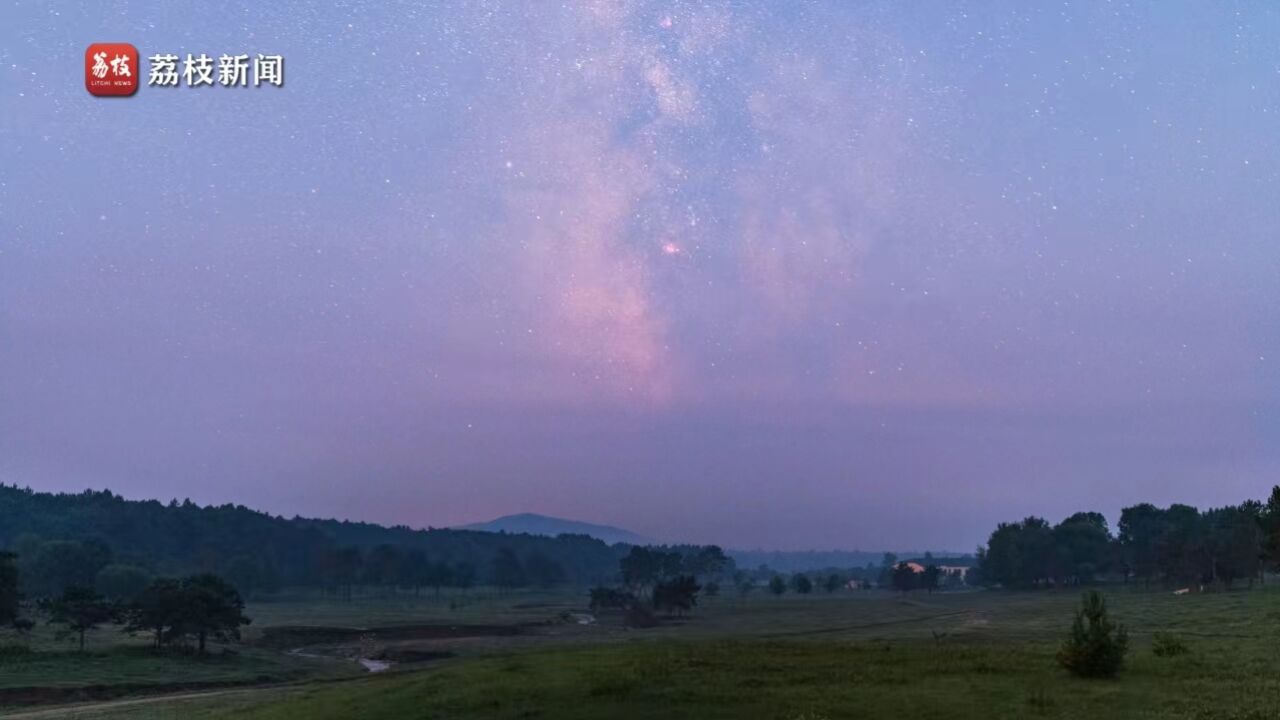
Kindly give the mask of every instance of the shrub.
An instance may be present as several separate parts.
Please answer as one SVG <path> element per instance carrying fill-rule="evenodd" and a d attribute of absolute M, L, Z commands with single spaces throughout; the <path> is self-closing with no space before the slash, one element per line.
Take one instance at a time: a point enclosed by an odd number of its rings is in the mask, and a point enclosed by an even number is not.
<path fill-rule="evenodd" d="M 813 584 L 809 577 L 802 573 L 795 573 L 791 579 L 791 587 L 799 594 L 809 594 L 813 588 Z"/>
<path fill-rule="evenodd" d="M 1129 645 L 1127 631 L 1123 625 L 1118 625 L 1109 618 L 1105 601 L 1099 592 L 1092 590 L 1083 594 L 1081 608 L 1077 612 L 1069 635 L 1057 654 L 1058 663 L 1077 676 L 1093 678 L 1114 677 L 1120 670 Z"/>
<path fill-rule="evenodd" d="M 624 613 L 624 623 L 627 627 L 636 628 L 650 628 L 655 627 L 658 623 L 657 619 L 649 609 L 638 605 L 634 605 L 627 608 Z"/>
<path fill-rule="evenodd" d="M 779 576 L 775 575 L 770 580 L 768 586 L 770 592 L 775 595 L 781 595 L 785 593 L 787 588 L 786 582 Z"/>
<path fill-rule="evenodd" d="M 21 644 L 4 644 L 0 646 L 0 661 L 11 658 L 25 658 L 33 653 L 29 646 Z"/>
<path fill-rule="evenodd" d="M 1166 633 L 1158 633 L 1153 637 L 1152 650 L 1155 655 L 1159 657 L 1171 657 L 1188 653 L 1189 649 L 1182 640 L 1176 636 Z"/>
<path fill-rule="evenodd" d="M 652 606 L 655 611 L 661 611 L 683 613 L 691 610 L 697 604 L 697 596 L 701 588 L 692 575 L 681 575 L 664 582 L 655 585 L 652 592 Z"/>
<path fill-rule="evenodd" d="M 589 606 L 592 612 L 599 612 L 606 609 L 624 609 L 637 603 L 634 595 L 624 590 L 601 586 L 590 589 L 590 599 Z"/>

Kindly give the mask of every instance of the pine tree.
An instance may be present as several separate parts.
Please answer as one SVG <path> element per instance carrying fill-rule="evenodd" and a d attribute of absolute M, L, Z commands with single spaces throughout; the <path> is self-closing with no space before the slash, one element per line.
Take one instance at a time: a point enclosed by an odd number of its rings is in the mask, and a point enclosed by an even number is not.
<path fill-rule="evenodd" d="M 1077 612 L 1069 635 L 1057 654 L 1058 663 L 1074 674 L 1082 677 L 1099 678 L 1114 677 L 1120 671 L 1128 646 L 1127 629 L 1122 625 L 1118 625 L 1109 618 L 1105 600 L 1098 591 L 1092 590 L 1083 594 L 1081 608 Z"/>

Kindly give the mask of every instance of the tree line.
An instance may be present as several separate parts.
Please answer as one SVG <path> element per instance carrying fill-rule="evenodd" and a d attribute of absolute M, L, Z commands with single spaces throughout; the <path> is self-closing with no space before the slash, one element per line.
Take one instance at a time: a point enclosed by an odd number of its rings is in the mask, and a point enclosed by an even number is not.
<path fill-rule="evenodd" d="M 767 567 L 760 568 L 768 579 L 765 587 L 771 594 L 780 595 L 790 592 L 803 595 L 811 593 L 820 588 L 829 594 L 843 587 L 869 588 L 873 586 L 905 593 L 919 590 L 929 593 L 942 590 L 955 590 L 967 586 L 965 569 L 972 558 L 965 556 L 947 558 L 946 562 L 959 565 L 960 570 L 955 567 L 945 568 L 929 553 L 915 560 L 899 560 L 895 553 L 885 552 L 878 567 L 870 562 L 866 567 L 841 570 L 829 569 L 813 573 L 793 573 L 789 577 L 769 571 Z"/>
<path fill-rule="evenodd" d="M 1087 584 L 1102 580 L 1184 587 L 1221 587 L 1229 589 L 1239 583 L 1260 581 L 1267 569 L 1280 569 L 1280 486 L 1276 486 L 1265 503 L 1253 501 L 1201 511 L 1189 505 L 1175 504 L 1163 509 L 1146 502 L 1122 509 L 1116 533 L 1112 533 L 1104 516 L 1096 512 L 1077 512 L 1055 525 L 1034 515 L 1018 522 L 999 524 L 979 553 L 978 578 L 983 585 L 1013 588 L 1028 588 Z"/>
<path fill-rule="evenodd" d="M 109 597 L 88 586 L 67 585 L 59 593 L 40 598 L 32 607 L 48 624 L 60 626 L 60 634 L 76 636 L 80 651 L 84 650 L 86 634 L 105 625 L 120 626 L 124 632 L 151 634 L 155 648 L 193 645 L 199 653 L 204 654 L 209 639 L 226 642 L 240 639 L 240 628 L 251 621 L 244 613 L 244 601 L 234 586 L 216 575 L 205 573 L 181 578 L 154 578 L 127 596 Z M 24 610 L 20 588 L 21 573 L 15 553 L 0 552 L 0 624 L 28 631 L 36 622 Z"/>
<path fill-rule="evenodd" d="M 24 593 L 31 597 L 53 596 L 69 585 L 107 589 L 144 584 L 155 577 L 212 573 L 225 577 L 249 597 L 284 587 L 310 587 L 344 595 L 362 587 L 422 589 L 490 584 L 506 587 L 568 583 L 584 585 L 611 581 L 628 546 L 612 546 L 583 534 L 552 537 L 444 529 L 417 530 L 346 521 L 278 517 L 236 505 L 202 507 L 190 502 L 129 501 L 106 490 L 67 494 L 43 493 L 0 484 L 0 548 L 18 554 Z"/>
<path fill-rule="evenodd" d="M 379 526 L 374 524 L 275 517 L 238 506 L 201 507 L 189 502 L 128 501 L 107 491 L 52 495 L 0 484 L 0 549 L 7 559 L 0 572 L 12 569 L 17 596 L 48 604 L 72 588 L 94 593 L 110 603 L 129 603 L 145 589 L 166 578 L 212 575 L 223 579 L 245 599 L 266 595 L 285 588 L 309 588 L 347 599 L 363 592 L 390 594 L 465 589 L 486 584 L 503 590 L 571 584 L 585 585 L 611 582 L 630 572 L 632 578 L 661 571 L 636 565 L 637 558 L 677 557 L 677 566 L 692 574 L 707 576 L 733 571 L 734 563 L 717 547 L 684 545 L 638 550 L 623 544 L 611 546 L 585 535 L 544 536 Z"/>
<path fill-rule="evenodd" d="M 619 586 L 598 586 L 590 589 L 590 608 L 596 612 L 616 608 L 625 612 L 627 623 L 636 627 L 656 624 L 655 613 L 682 614 L 694 610 L 700 594 L 717 594 L 722 578 L 736 574 L 735 563 L 717 546 L 678 545 L 650 547 L 633 545 L 627 554 L 618 561 Z"/>
<path fill-rule="evenodd" d="M 870 563 L 867 567 L 778 574 L 764 564 L 753 570 L 742 570 L 716 546 L 682 546 L 678 547 L 633 547 L 619 562 L 620 586 L 599 585 L 590 591 L 592 610 L 623 609 L 632 614 L 642 611 L 683 613 L 693 609 L 700 595 L 712 596 L 720 593 L 722 584 L 730 582 L 742 597 L 760 588 L 776 596 L 792 593 L 805 596 L 818 591 L 832 593 L 849 586 L 870 587 L 873 583 L 900 591 L 958 589 L 966 584 L 964 574 L 958 570 L 944 570 L 928 553 L 917 562 L 899 561 L 894 553 L 885 553 L 878 568 Z M 951 558 L 950 562 L 968 563 L 968 558 Z"/>

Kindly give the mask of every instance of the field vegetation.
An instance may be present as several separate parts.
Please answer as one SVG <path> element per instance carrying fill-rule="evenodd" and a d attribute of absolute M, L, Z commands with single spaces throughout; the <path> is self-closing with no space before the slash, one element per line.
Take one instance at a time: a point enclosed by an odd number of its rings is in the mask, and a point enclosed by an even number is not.
<path fill-rule="evenodd" d="M 17 493 L 30 507 L 71 509 L 94 522 L 69 538 L 29 519 L 26 531 L 0 561 L 0 708 L 17 717 L 148 717 L 247 718 L 436 717 L 448 718 L 755 717 L 803 720 L 843 717 L 1275 717 L 1280 701 L 1272 654 L 1280 639 L 1280 584 L 1273 575 L 1280 541 L 1280 488 L 1268 500 L 1202 512 L 1187 506 L 1125 508 L 1114 536 L 1098 513 L 1076 513 L 1056 525 L 1035 517 L 997 527 L 970 567 L 886 554 L 878 566 L 779 573 L 767 567 L 740 569 L 718 546 L 609 546 L 584 538 L 536 539 L 498 535 L 454 558 L 440 552 L 470 535 L 451 531 L 370 533 L 374 545 L 344 545 L 307 522 L 265 517 L 248 511 L 130 503 L 106 494 L 59 496 Z M 265 590 L 257 574 L 242 592 L 236 560 L 224 565 L 231 579 L 198 568 L 199 552 L 151 558 L 131 531 L 107 522 L 120 506 L 133 515 L 171 522 L 180 537 L 207 531 L 230 517 L 283 537 L 277 548 L 312 549 L 313 566 L 277 566 L 310 582 Z M 615 559 L 613 571 L 574 566 L 581 550 Z M 122 540 L 129 551 L 119 554 L 103 537 Z M 165 567 L 197 570 L 188 575 L 166 575 Z"/>
<path fill-rule="evenodd" d="M 1108 611 L 1128 628 L 1131 647 L 1122 673 L 1114 680 L 1088 680 L 1074 677 L 1055 661 L 1081 600 L 1077 592 L 962 592 L 907 596 L 879 591 L 843 591 L 835 594 L 731 597 L 708 599 L 693 615 L 646 630 L 631 629 L 607 612 L 591 626 L 557 621 L 562 611 L 583 609 L 584 596 L 576 593 L 496 596 L 461 612 L 460 617 L 520 629 L 511 635 L 427 637 L 419 630 L 449 612 L 447 605 L 423 608 L 421 613 L 377 599 L 309 609 L 298 604 L 296 621 L 326 620 L 356 627 L 366 618 L 403 623 L 404 634 L 389 630 L 372 643 L 399 649 L 408 660 L 383 673 L 246 689 L 219 689 L 179 699 L 146 699 L 82 706 L 69 717 L 320 718 L 369 717 L 520 718 L 670 717 L 674 718 L 1033 717 L 1141 718 L 1145 717 L 1264 718 L 1280 706 L 1280 681 L 1272 672 L 1272 650 L 1280 640 L 1280 589 L 1179 595 L 1136 588 L 1107 593 Z M 358 638 L 319 638 L 335 648 L 358 646 Z M 214 657 L 196 661 L 211 669 L 226 661 Z M 1170 655 L 1161 649 L 1175 644 L 1182 649 Z M 414 662 L 411 648 L 429 659 Z M 307 672 L 333 671 L 317 665 Z"/>

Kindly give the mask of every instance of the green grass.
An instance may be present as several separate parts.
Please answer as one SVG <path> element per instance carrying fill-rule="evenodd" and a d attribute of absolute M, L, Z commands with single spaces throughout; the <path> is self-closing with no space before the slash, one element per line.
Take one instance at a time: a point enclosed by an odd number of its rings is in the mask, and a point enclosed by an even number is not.
<path fill-rule="evenodd" d="M 102 685 L 125 684 L 130 685 L 200 683 L 228 683 L 268 679 L 278 681 L 298 679 L 332 670 L 332 662 L 248 648 L 239 649 L 232 654 L 218 652 L 202 657 L 193 654 L 155 653 L 145 648 L 120 648 L 111 651 L 77 652 L 48 652 L 0 659 L 0 689 L 27 687 L 69 687 L 91 684 Z"/>
<path fill-rule="evenodd" d="M 376 677 L 326 688 L 234 695 L 208 700 L 128 708 L 128 717 L 243 718 L 566 718 L 784 718 L 908 717 L 915 718 L 1064 717 L 1121 718 L 1162 717 L 1271 717 L 1280 700 L 1280 682 L 1262 667 L 1236 663 L 1224 652 L 1162 662 L 1139 650 L 1126 676 L 1119 681 L 1093 682 L 1069 678 L 1052 667 L 1052 646 L 1042 643 L 823 642 L 768 640 L 664 641 L 607 645 L 474 660 L 437 671 Z"/>
<path fill-rule="evenodd" d="M 1280 647 L 1280 590 L 1178 596 L 1111 589 L 1107 594 L 1114 615 L 1130 627 L 1134 645 L 1124 672 L 1115 682 L 1074 679 L 1056 667 L 1053 658 L 1079 597 L 1075 592 L 942 594 L 904 599 L 876 594 L 712 598 L 692 618 L 648 631 L 626 630 L 609 616 L 593 627 L 547 625 L 528 636 L 477 641 L 407 640 L 413 647 L 456 649 L 458 658 L 411 669 L 347 681 L 219 693 L 215 696 L 88 708 L 67 717 L 234 718 L 777 718 L 785 720 L 868 717 L 957 718 L 1271 718 L 1280 713 L 1280 680 L 1274 648 Z M 272 623 L 359 626 L 437 621 L 455 610 L 405 607 L 389 599 L 337 605 L 300 603 L 293 612 L 278 606 Z M 458 622 L 536 623 L 564 607 L 579 607 L 577 593 L 496 597 L 487 610 L 465 610 Z M 1157 631 L 1179 638 L 1189 651 L 1173 657 L 1156 657 L 1150 646 Z"/>
<path fill-rule="evenodd" d="M 419 595 L 400 593 L 390 597 L 380 592 L 360 595 L 349 601 L 329 596 L 306 593 L 266 602 L 251 602 L 245 611 L 254 621 L 245 631 L 246 639 L 252 639 L 265 627 L 288 625 L 347 627 L 365 627 L 425 623 L 470 623 L 481 624 L 535 622 L 542 621 L 565 609 L 581 609 L 586 601 L 586 591 L 577 589 L 543 590 L 528 590 L 515 593 L 502 593 L 486 588 L 463 592 L 447 590 L 438 595 L 428 590 Z"/>

